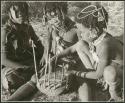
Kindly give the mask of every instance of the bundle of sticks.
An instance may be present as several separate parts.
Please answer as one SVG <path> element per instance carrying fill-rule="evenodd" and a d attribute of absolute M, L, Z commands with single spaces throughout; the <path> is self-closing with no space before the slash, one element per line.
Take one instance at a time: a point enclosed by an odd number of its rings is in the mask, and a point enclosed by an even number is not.
<path fill-rule="evenodd" d="M 51 57 L 49 53 L 48 54 L 48 49 L 47 52 L 46 63 L 43 68 L 38 72 L 41 74 L 43 74 L 39 79 L 38 74 L 36 63 L 35 53 L 33 41 L 32 40 L 32 45 L 34 57 L 34 60 L 35 74 L 37 82 L 37 86 L 40 91 L 43 92 L 48 95 L 54 95 L 53 93 L 55 92 L 53 91 L 60 87 L 66 83 L 66 80 L 62 79 L 64 78 L 64 70 L 65 66 L 64 62 L 63 65 L 61 67 L 61 71 L 57 72 L 56 67 L 57 69 L 57 59 L 56 57 L 55 63 L 54 72 L 52 72 L 50 61 L 51 61 Z M 50 91 L 52 92 L 47 92 Z"/>

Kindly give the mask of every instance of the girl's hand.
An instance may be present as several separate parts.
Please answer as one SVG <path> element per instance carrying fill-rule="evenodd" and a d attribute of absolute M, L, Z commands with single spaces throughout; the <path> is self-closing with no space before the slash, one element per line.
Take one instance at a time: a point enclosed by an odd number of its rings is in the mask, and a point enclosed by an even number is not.
<path fill-rule="evenodd" d="M 57 60 L 58 56 L 56 55 L 54 56 L 50 59 L 51 64 L 52 63 L 56 60 Z"/>
<path fill-rule="evenodd" d="M 73 74 L 74 75 L 78 72 L 74 70 L 69 70 L 69 72 L 68 70 L 66 74 L 65 72 L 65 76 L 68 76 Z"/>

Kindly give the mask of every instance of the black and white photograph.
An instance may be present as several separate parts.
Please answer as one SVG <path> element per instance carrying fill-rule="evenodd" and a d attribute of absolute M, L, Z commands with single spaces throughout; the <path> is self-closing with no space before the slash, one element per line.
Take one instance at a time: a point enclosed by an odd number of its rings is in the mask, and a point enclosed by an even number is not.
<path fill-rule="evenodd" d="M 1 102 L 69 102 L 124 102 L 124 22 L 124 1 L 37 1 L 39 0 L 30 1 L 26 0 L 13 1 L 10 0 L 6 1 L 2 0 L 1 3 Z"/>

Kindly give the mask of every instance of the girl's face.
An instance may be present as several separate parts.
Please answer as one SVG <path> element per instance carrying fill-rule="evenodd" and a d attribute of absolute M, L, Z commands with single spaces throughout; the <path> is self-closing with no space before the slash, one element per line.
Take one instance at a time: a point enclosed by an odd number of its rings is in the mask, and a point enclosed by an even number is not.
<path fill-rule="evenodd" d="M 97 31 L 95 29 L 91 29 L 86 27 L 82 24 L 80 23 L 76 23 L 76 25 L 79 31 L 80 30 L 81 31 L 81 35 L 82 39 L 88 42 L 93 42 L 97 37 Z"/>
<path fill-rule="evenodd" d="M 10 8 L 10 12 L 12 17 L 17 23 L 22 24 L 25 20 L 26 19 L 25 15 L 25 11 L 21 10 L 18 6 L 13 6 Z"/>
<path fill-rule="evenodd" d="M 55 27 L 59 27 L 61 24 L 61 19 L 60 19 L 58 14 L 58 10 L 55 11 L 47 12 L 48 22 L 51 24 L 57 26 Z"/>

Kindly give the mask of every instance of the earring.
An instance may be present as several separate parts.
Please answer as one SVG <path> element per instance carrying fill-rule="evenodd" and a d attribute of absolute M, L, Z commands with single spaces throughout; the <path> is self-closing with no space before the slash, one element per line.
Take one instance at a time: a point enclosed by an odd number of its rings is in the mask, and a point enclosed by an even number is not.
<path fill-rule="evenodd" d="M 98 27 L 95 28 L 98 34 L 99 30 Z"/>
<path fill-rule="evenodd" d="M 104 21 L 104 18 L 102 14 L 98 11 L 98 22 Z"/>
<path fill-rule="evenodd" d="M 90 34 L 89 38 L 93 38 L 91 39 L 98 37 L 98 31 L 96 29 L 92 29 L 90 30 Z"/>
<path fill-rule="evenodd" d="M 99 37 L 98 36 L 99 29 L 94 28 L 96 29 L 93 30 L 94 34 L 93 32 L 93 38 Z"/>

